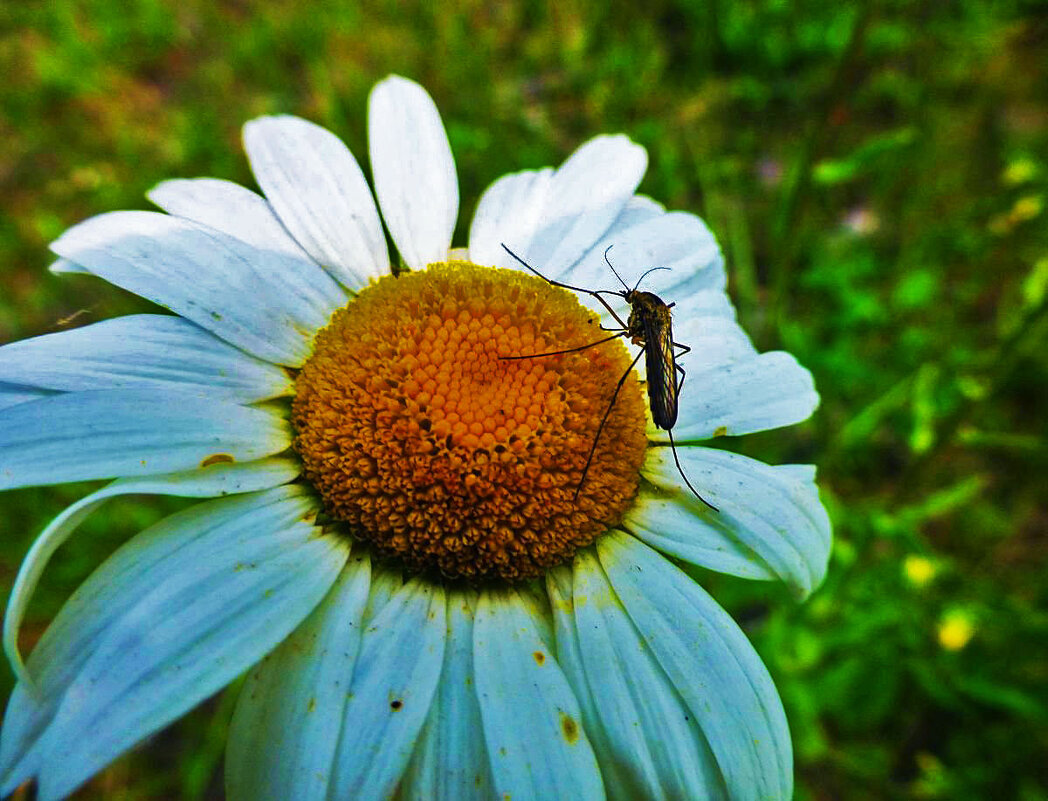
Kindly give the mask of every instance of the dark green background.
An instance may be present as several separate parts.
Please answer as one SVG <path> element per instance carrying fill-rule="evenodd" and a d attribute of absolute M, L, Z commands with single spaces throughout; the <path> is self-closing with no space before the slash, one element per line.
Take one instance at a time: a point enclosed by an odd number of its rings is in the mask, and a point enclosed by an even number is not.
<path fill-rule="evenodd" d="M 824 402 L 812 420 L 799 427 L 718 443 L 772 462 L 815 461 L 836 537 L 828 581 L 803 607 L 778 588 L 709 576 L 700 577 L 746 628 L 778 682 L 794 732 L 799 799 L 1048 799 L 1048 667 L 1046 455 L 1048 245 L 1043 208 L 1048 188 L 1048 21 L 1045 6 L 1031 2 L 872 3 L 763 0 L 594 5 L 578 2 L 367 2 L 341 8 L 317 3 L 94 0 L 76 3 L 10 2 L 0 9 L 0 343 L 147 308 L 144 303 L 87 276 L 50 277 L 47 244 L 66 227 L 99 211 L 148 207 L 142 193 L 163 178 L 211 175 L 253 184 L 239 143 L 239 125 L 257 114 L 292 111 L 336 130 L 366 166 L 365 99 L 373 82 L 394 71 L 423 82 L 440 107 L 457 160 L 462 199 L 458 245 L 483 187 L 505 171 L 558 163 L 587 137 L 622 130 L 647 147 L 651 165 L 640 189 L 667 204 L 704 215 L 724 247 L 739 315 L 761 349 L 787 348 L 812 370 Z M 222 747 L 232 695 L 226 693 L 119 761 L 75 797 L 82 799 L 220 799 Z M 176 502 L 115 501 L 60 552 L 29 615 L 26 644 L 38 637 L 65 597 L 107 552 Z M 54 514 L 94 484 L 7 492 L 0 507 L 0 584 L 9 585 L 31 540 Z M 970 640 L 944 647 L 939 633 L 970 627 Z M 933 571 L 923 583 L 913 565 Z"/>

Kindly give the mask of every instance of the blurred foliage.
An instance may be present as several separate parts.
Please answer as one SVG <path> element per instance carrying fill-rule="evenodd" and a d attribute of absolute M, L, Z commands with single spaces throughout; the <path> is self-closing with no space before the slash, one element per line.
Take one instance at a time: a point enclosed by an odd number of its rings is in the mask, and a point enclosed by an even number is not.
<path fill-rule="evenodd" d="M 641 189 L 672 207 L 697 211 L 707 219 L 724 247 L 741 319 L 762 349 L 787 348 L 813 371 L 824 402 L 812 421 L 793 429 L 752 436 L 726 445 L 771 462 L 816 461 L 837 537 L 828 581 L 805 606 L 776 589 L 710 575 L 702 579 L 746 627 L 776 678 L 794 731 L 799 799 L 1048 799 L 1048 511 L 1046 507 L 1048 238 L 1044 210 L 1048 181 L 1048 17 L 1034 0 L 961 0 L 952 3 L 650 0 L 648 4 L 469 0 L 446 4 L 373 0 L 344 5 L 282 1 L 32 0 L 0 8 L 0 343 L 146 308 L 143 302 L 86 276 L 49 277 L 47 244 L 67 226 L 103 210 L 147 207 L 142 193 L 163 178 L 212 175 L 252 184 L 238 139 L 241 122 L 265 112 L 295 112 L 336 130 L 359 156 L 366 154 L 365 98 L 374 81 L 393 71 L 422 81 L 441 108 L 458 164 L 463 206 L 456 241 L 462 243 L 479 192 L 504 171 L 557 163 L 586 137 L 622 130 L 647 146 L 652 163 Z M 81 799 L 218 799 L 228 692 L 116 763 L 76 796 Z M 115 546 L 176 503 L 120 501 L 94 517 L 59 555 L 31 612 L 26 643 L 38 636 L 70 590 Z M 0 517 L 0 581 L 9 584 L 33 536 L 84 486 L 7 492 Z"/>

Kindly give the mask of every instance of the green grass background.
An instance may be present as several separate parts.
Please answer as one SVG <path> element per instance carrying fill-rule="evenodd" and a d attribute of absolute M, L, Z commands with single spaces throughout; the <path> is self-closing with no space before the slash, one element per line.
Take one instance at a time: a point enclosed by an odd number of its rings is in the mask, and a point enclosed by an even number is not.
<path fill-rule="evenodd" d="M 146 309 L 145 303 L 87 276 L 50 277 L 47 244 L 69 225 L 101 211 L 148 207 L 142 193 L 163 178 L 211 175 L 253 185 L 239 141 L 240 124 L 261 113 L 294 112 L 336 130 L 366 165 L 365 97 L 375 81 L 393 71 L 423 82 L 441 109 L 457 161 L 463 203 L 456 243 L 462 244 L 479 192 L 505 171 L 558 163 L 587 137 L 621 130 L 648 147 L 650 167 L 640 191 L 705 217 L 723 245 L 739 316 L 761 349 L 787 348 L 813 371 L 823 402 L 813 419 L 801 426 L 718 443 L 771 462 L 815 461 L 836 531 L 829 579 L 805 606 L 773 587 L 705 575 L 700 578 L 746 628 L 776 679 L 792 722 L 800 799 L 1048 799 L 1047 417 L 1048 238 L 1043 211 L 1048 184 L 1048 14 L 1039 2 L 975 0 L 944 3 L 753 0 L 614 2 L 364 2 L 345 6 L 305 2 L 109 0 L 34 2 L 0 4 L 0 343 Z M 222 799 L 220 763 L 232 696 L 227 692 L 117 762 L 75 796 L 79 799 Z M 25 642 L 36 639 L 71 590 L 117 545 L 177 502 L 121 500 L 94 517 L 57 557 L 30 612 Z M 0 498 L 0 584 L 8 587 L 31 540 L 54 514 L 95 484 L 8 492 Z M 5 697 L 12 681 L 5 664 L 0 679 Z"/>

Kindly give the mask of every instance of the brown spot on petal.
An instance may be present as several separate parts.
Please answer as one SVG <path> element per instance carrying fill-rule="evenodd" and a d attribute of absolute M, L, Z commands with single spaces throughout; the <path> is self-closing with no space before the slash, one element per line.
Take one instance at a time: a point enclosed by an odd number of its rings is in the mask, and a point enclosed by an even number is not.
<path fill-rule="evenodd" d="M 207 457 L 200 462 L 200 467 L 205 468 L 215 464 L 226 463 L 231 463 L 235 462 L 235 458 L 231 454 L 223 453 L 217 453 Z"/>
<path fill-rule="evenodd" d="M 578 741 L 580 734 L 579 726 L 576 721 L 565 713 L 561 713 L 561 726 L 564 737 L 567 743 L 573 745 Z"/>

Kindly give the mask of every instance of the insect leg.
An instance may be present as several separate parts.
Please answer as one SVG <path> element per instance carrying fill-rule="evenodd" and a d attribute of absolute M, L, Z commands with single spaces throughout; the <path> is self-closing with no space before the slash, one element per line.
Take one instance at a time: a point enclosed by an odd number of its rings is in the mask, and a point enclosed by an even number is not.
<path fill-rule="evenodd" d="M 680 379 L 677 385 L 676 389 L 676 393 L 679 399 L 680 394 L 686 375 L 684 368 L 674 362 L 674 369 L 680 373 Z"/>
<path fill-rule="evenodd" d="M 557 351 L 515 356 L 500 356 L 498 360 L 515 360 L 533 358 L 571 353 L 580 351 L 608 342 L 626 335 L 629 331 L 620 331 L 612 336 L 581 346 Z"/>
<path fill-rule="evenodd" d="M 617 398 L 618 394 L 637 362 L 643 354 L 645 350 L 641 350 L 633 360 L 618 382 L 612 396 L 608 406 L 603 416 L 595 436 L 590 450 L 579 482 L 574 493 L 573 500 L 577 500 L 592 461 L 600 436 Z"/>
<path fill-rule="evenodd" d="M 717 512 L 720 510 L 700 495 L 697 490 L 692 485 L 684 472 L 680 462 L 672 435 L 672 429 L 666 429 L 670 440 L 671 448 L 676 466 L 685 483 L 695 496 L 713 511 Z"/>
<path fill-rule="evenodd" d="M 504 250 L 513 258 L 531 272 L 551 285 L 590 295 L 600 302 L 618 323 L 624 328 L 628 327 L 624 321 L 620 318 L 616 312 L 601 296 L 601 290 L 594 291 L 570 285 L 547 278 L 540 273 L 511 250 L 503 243 L 501 244 Z M 619 294 L 612 292 L 607 292 L 610 294 Z"/>
<path fill-rule="evenodd" d="M 618 324 L 624 328 L 628 328 L 627 323 L 623 321 L 613 308 L 600 296 L 602 293 L 614 295 L 618 297 L 619 293 L 607 290 L 597 290 L 588 292 L 591 295 L 601 302 Z"/>
<path fill-rule="evenodd" d="M 680 372 L 681 377 L 676 390 L 678 397 L 679 397 L 686 375 L 685 369 L 674 360 L 674 369 Z M 679 353 L 675 354 L 676 357 L 691 352 L 692 348 L 686 345 L 674 342 L 670 343 L 675 347 L 680 349 Z"/>

